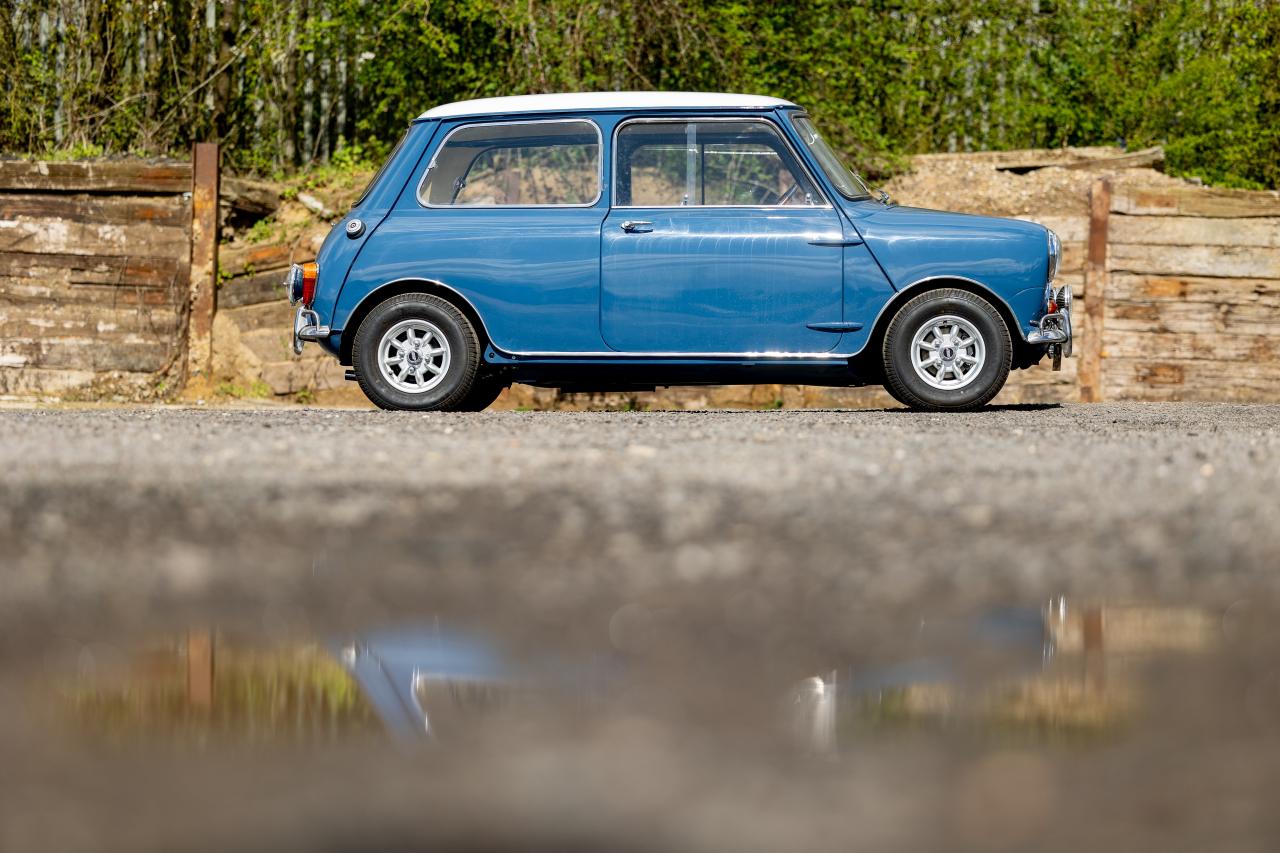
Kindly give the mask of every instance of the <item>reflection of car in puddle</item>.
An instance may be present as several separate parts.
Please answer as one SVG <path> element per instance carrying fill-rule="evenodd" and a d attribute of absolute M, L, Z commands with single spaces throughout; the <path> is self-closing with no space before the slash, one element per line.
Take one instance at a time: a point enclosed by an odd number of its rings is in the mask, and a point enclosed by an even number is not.
<path fill-rule="evenodd" d="M 429 628 L 371 632 L 352 642 L 252 644 L 206 629 L 120 655 L 114 666 L 80 666 L 80 678 L 56 690 L 83 729 L 116 739 L 123 734 L 154 739 L 200 740 L 209 735 L 253 742 L 324 742 L 382 730 L 404 740 L 430 738 L 451 741 L 469 726 L 573 721 L 573 717 L 636 712 L 631 699 L 656 688 L 673 707 L 683 702 L 681 680 L 649 682 L 638 694 L 629 692 L 642 677 L 613 652 L 558 657 L 552 652 L 514 657 L 478 636 Z M 1110 736 L 1132 718 L 1142 696 L 1142 664 L 1155 656 L 1211 649 L 1221 635 L 1220 620 L 1205 610 L 1112 605 L 1076 608 L 1059 599 L 1044 609 L 993 609 L 970 618 L 929 616 L 871 655 L 871 663 L 836 668 L 800 681 L 787 697 L 784 723 L 807 751 L 829 754 L 857 739 L 895 728 L 958 728 L 1049 738 Z M 751 682 L 737 675 L 724 685 L 725 714 L 768 697 L 751 695 Z"/>
<path fill-rule="evenodd" d="M 1202 609 L 1121 605 L 1072 608 L 1060 597 L 1042 609 L 992 609 L 975 619 L 937 623 L 922 621 L 913 643 L 926 652 L 888 665 L 859 669 L 838 669 L 802 680 L 793 688 L 788 705 L 788 725 L 794 737 L 811 752 L 832 754 L 843 740 L 864 731 L 898 727 L 966 725 L 979 729 L 1039 734 L 1048 737 L 1096 736 L 1110 734 L 1131 718 L 1141 696 L 1136 669 L 1152 655 L 1206 651 L 1219 637 L 1218 621 Z"/>
<path fill-rule="evenodd" d="M 396 632 L 379 632 L 340 648 L 339 659 L 355 679 L 389 732 L 398 736 L 446 736 L 455 727 L 475 718 L 495 715 L 537 703 L 543 682 L 528 671 L 516 671 L 497 651 L 478 639 L 433 630 L 412 629 Z M 562 681 L 569 675 L 555 671 L 555 680 Z"/>

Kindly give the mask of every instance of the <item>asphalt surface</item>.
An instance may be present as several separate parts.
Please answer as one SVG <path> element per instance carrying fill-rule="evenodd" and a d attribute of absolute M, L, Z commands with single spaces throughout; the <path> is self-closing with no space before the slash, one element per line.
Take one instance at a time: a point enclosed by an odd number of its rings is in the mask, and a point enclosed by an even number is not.
<path fill-rule="evenodd" d="M 0 785 L 0 849 L 56 840 L 63 849 L 218 847 L 384 849 L 436 842 L 436 849 L 754 849 L 1012 847 L 1075 849 L 1084 844 L 1171 849 L 1271 850 L 1280 830 L 1258 791 L 1280 779 L 1276 734 L 1203 744 L 1205 763 L 1186 786 L 1131 799 L 1185 731 L 1168 726 L 1145 746 L 1078 757 L 994 754 L 966 739 L 867 741 L 854 764 L 799 764 L 774 738 L 757 736 L 769 714 L 744 711 L 750 695 L 764 708 L 800 675 L 887 662 L 926 624 L 1002 607 L 1036 611 L 1051 600 L 1194 605 L 1214 613 L 1271 612 L 1280 596 L 1280 406 L 1112 404 L 998 409 L 961 415 L 834 411 L 414 414 L 300 409 L 0 410 L 0 702 L 23 706 L 23 678 L 60 653 L 203 625 L 259 636 L 342 636 L 394 625 L 447 622 L 485 633 L 518 655 L 599 648 L 642 662 L 650 690 L 594 729 L 501 730 L 423 762 L 398 750 L 342 749 L 272 760 L 212 750 L 195 761 L 131 752 L 104 760 L 31 723 L 0 734 L 0 761 L 36 769 Z M 1235 797 L 1197 809 L 1202 784 Z M 1277 651 L 1269 633 L 1247 657 Z M 1093 773 L 1114 781 L 1091 790 Z"/>
<path fill-rule="evenodd" d="M 769 599 L 822 609 L 929 601 L 1038 600 L 1046 596 L 1230 597 L 1244 590 L 1277 590 L 1280 549 L 1280 406 L 1113 404 L 1001 410 L 968 415 L 924 415 L 899 412 L 496 413 L 399 415 L 363 411 L 151 409 L 75 411 L 0 410 L 0 547 L 6 566 L 0 606 L 5 621 L 74 609 L 125 622 L 164 606 L 260 608 L 284 601 L 322 619 L 379 617 L 444 597 L 459 605 L 522 605 L 571 614 L 592 598 L 607 602 L 726 584 L 750 586 Z"/>

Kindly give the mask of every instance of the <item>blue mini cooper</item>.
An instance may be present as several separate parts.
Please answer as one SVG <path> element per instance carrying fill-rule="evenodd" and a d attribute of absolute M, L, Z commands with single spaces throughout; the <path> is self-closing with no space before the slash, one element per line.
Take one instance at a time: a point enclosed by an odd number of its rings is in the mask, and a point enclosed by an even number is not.
<path fill-rule="evenodd" d="M 803 109 L 782 99 L 732 94 L 611 92 L 480 99 L 435 107 L 415 120 L 365 192 L 324 242 L 315 263 L 293 267 L 285 285 L 297 307 L 294 350 L 312 340 L 338 358 L 374 404 L 394 410 L 481 410 L 512 382 L 574 390 L 640 390 L 662 385 L 785 383 L 837 386 L 881 384 L 905 406 L 928 410 L 973 410 L 994 398 L 1012 369 L 1025 369 L 1049 356 L 1056 370 L 1071 351 L 1071 291 L 1053 284 L 1061 250 L 1055 233 L 1030 222 L 900 207 L 868 187 L 827 144 Z"/>

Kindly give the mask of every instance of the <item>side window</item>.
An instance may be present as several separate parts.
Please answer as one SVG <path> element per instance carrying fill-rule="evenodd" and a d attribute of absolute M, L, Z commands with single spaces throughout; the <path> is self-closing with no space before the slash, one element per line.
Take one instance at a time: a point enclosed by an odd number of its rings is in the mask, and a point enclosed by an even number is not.
<path fill-rule="evenodd" d="M 461 126 L 450 133 L 436 153 L 417 191 L 420 203 L 434 206 L 490 206 L 593 205 L 600 195 L 600 133 L 595 123 L 582 120 L 517 122 Z"/>
<path fill-rule="evenodd" d="M 636 207 L 657 206 L 803 206 L 824 205 L 826 201 L 798 164 L 773 124 L 763 120 L 728 121 L 639 121 L 624 125 L 618 133 L 615 176 L 615 205 Z"/>

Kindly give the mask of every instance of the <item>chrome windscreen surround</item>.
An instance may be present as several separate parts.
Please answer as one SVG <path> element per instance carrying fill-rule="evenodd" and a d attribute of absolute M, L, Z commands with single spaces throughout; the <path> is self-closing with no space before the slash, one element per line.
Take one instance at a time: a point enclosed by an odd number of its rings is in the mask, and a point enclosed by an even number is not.
<path fill-rule="evenodd" d="M 284 279 L 283 284 L 290 305 L 296 305 L 301 301 L 303 294 L 303 272 L 301 266 L 297 264 L 293 264 L 288 271 Z"/>

